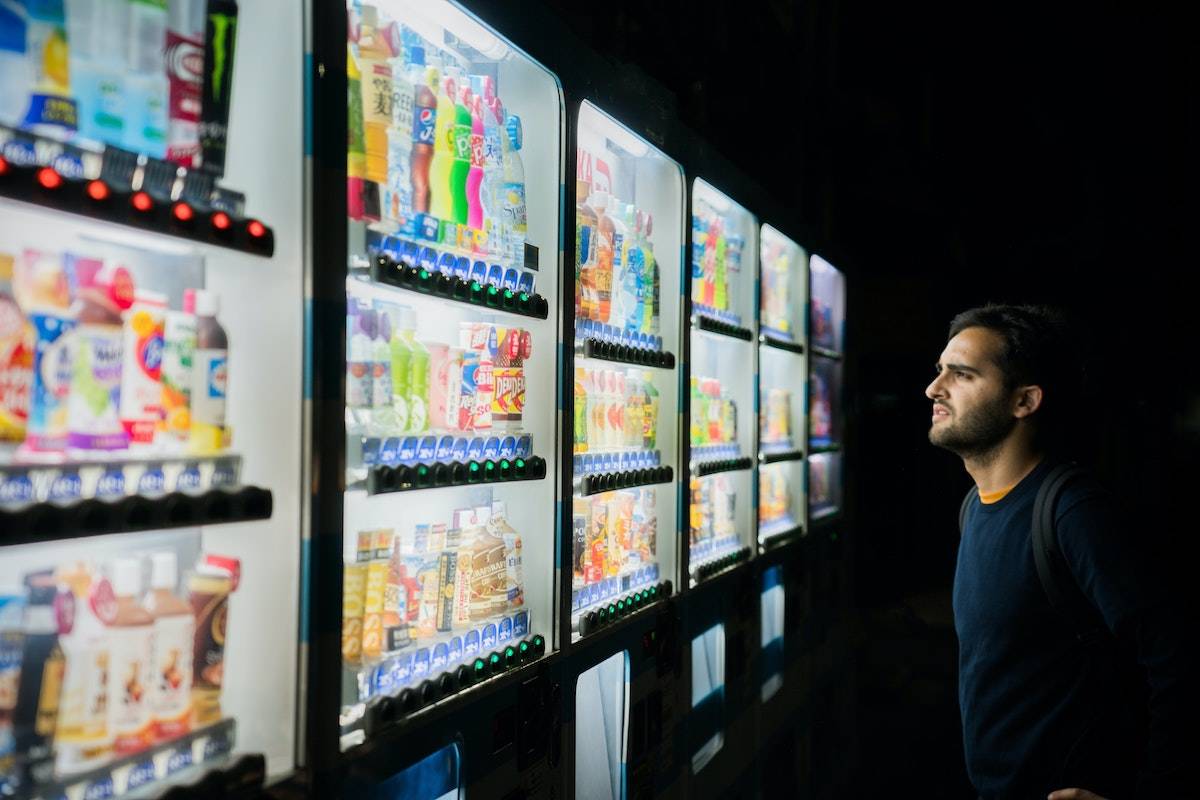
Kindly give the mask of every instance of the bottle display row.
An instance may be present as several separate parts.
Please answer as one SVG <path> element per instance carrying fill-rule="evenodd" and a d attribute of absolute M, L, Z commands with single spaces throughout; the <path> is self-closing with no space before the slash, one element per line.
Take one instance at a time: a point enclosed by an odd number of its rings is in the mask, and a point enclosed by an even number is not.
<path fill-rule="evenodd" d="M 348 197 L 350 218 L 383 223 L 384 228 L 414 241 L 431 242 L 462 254 L 485 255 L 516 266 L 524 265 L 527 227 L 522 121 L 504 107 L 494 74 L 470 74 L 469 65 L 449 50 L 440 48 L 375 6 L 363 5 L 348 45 L 347 72 L 349 83 Z"/>
<path fill-rule="evenodd" d="M 0 593 L 0 789 L 7 795 L 24 793 L 116 759 L 135 754 L 223 720 L 221 697 L 225 679 L 225 635 L 231 597 L 239 585 L 240 565 L 236 559 L 204 553 L 181 583 L 176 552 L 160 551 L 98 563 L 87 561 L 70 562 L 26 573 L 20 592 Z"/>
<path fill-rule="evenodd" d="M 577 157 L 576 197 L 575 312 L 577 339 L 594 338 L 662 350 L 660 311 L 661 281 L 652 239 L 654 221 L 653 214 L 638 208 L 635 203 L 623 203 L 614 195 L 613 170 L 606 161 L 581 148 Z"/>
<path fill-rule="evenodd" d="M 654 486 L 635 489 L 612 491 L 584 498 L 575 497 L 573 501 L 572 528 L 574 556 L 572 578 L 572 612 L 578 612 L 598 603 L 658 581 L 658 490 Z"/>
<path fill-rule="evenodd" d="M 55 138 L 116 147 L 220 175 L 224 172 L 238 6 L 234 0 L 69 0 L 51 3 L 22 0 L 0 6 L 0 124 Z"/>
<path fill-rule="evenodd" d="M 706 561 L 738 548 L 741 544 L 742 536 L 739 530 L 737 509 L 738 501 L 737 478 L 727 473 L 691 478 L 689 484 L 689 541 L 692 564 Z"/>
<path fill-rule="evenodd" d="M 709 192 L 694 191 L 692 213 L 692 244 L 691 259 L 692 305 L 695 312 L 735 325 L 743 325 L 743 320 L 740 311 L 742 298 L 737 295 L 751 287 L 741 285 L 745 237 L 736 232 L 737 223 L 727 215 L 722 215 L 709 200 Z"/>
<path fill-rule="evenodd" d="M 227 449 L 232 432 L 224 419 L 229 363 L 229 340 L 218 318 L 219 296 L 203 289 L 186 289 L 181 310 L 169 310 L 166 294 L 135 285 L 131 272 L 118 260 L 77 252 L 54 252 L 28 248 L 15 255 L 0 254 L 0 439 L 9 444 L 11 458 L 18 461 L 93 460 L 117 456 L 144 457 L 178 454 L 215 455 Z"/>

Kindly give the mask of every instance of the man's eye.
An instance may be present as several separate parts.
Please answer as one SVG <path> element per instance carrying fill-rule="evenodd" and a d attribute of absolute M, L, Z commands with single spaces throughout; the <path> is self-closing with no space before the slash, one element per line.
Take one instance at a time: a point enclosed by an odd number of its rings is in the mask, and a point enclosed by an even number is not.
<path fill-rule="evenodd" d="M 956 378 L 965 379 L 970 379 L 970 374 L 962 371 L 955 371 L 954 374 Z"/>

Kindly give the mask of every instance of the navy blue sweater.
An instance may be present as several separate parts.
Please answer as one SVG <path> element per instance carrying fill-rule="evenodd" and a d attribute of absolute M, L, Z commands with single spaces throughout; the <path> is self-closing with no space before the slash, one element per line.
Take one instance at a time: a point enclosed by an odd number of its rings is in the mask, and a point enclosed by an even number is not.
<path fill-rule="evenodd" d="M 1195 721 L 1187 718 L 1191 685 L 1197 678 L 1194 648 L 1188 640 L 1196 631 L 1185 629 L 1135 530 L 1121 524 L 1108 497 L 1093 483 L 1075 480 L 1060 499 L 1055 520 L 1059 545 L 1074 577 L 1114 638 L 1099 647 L 1085 647 L 1076 640 L 1072 629 L 1051 607 L 1038 578 L 1031 549 L 1032 508 L 1038 489 L 1051 465 L 1044 461 L 1001 500 L 985 506 L 975 497 L 968 508 L 956 566 L 953 599 L 955 625 L 959 640 L 959 695 L 967 772 L 975 788 L 987 800 L 1043 798 L 1054 789 L 1079 787 L 1113 799 L 1139 797 L 1194 796 L 1185 786 L 1200 777 L 1182 772 L 1195 756 Z M 1135 659 L 1149 688 L 1149 744 L 1137 729 L 1138 708 L 1130 699 L 1128 674 L 1138 675 Z M 1122 659 L 1134 667 L 1122 673 Z"/>

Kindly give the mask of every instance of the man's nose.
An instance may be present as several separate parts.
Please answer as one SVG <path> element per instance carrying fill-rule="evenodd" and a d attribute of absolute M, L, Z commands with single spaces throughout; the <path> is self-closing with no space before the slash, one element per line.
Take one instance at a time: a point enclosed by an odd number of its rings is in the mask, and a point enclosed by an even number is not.
<path fill-rule="evenodd" d="M 941 387 L 942 375 L 938 375 L 927 387 L 925 391 L 925 395 L 929 400 L 934 400 L 945 395 Z"/>

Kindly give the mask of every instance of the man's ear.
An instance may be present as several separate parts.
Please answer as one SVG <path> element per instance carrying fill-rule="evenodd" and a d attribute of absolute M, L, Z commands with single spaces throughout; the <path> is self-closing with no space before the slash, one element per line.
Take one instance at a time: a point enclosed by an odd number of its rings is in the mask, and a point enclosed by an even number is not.
<path fill-rule="evenodd" d="M 1036 385 L 1018 387 L 1015 392 L 1013 414 L 1017 419 L 1028 417 L 1040 408 L 1043 398 L 1043 393 L 1041 387 Z"/>

